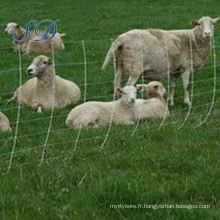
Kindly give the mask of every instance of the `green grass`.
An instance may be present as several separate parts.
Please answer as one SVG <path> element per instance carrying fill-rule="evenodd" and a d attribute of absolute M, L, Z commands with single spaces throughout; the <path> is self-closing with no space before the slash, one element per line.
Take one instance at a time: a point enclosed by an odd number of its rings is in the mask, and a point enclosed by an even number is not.
<path fill-rule="evenodd" d="M 39 167 L 44 142 L 48 131 L 50 112 L 39 114 L 24 106 L 21 111 L 17 143 L 11 170 L 6 173 L 13 144 L 14 133 L 10 134 L 0 134 L 0 219 L 93 219 L 98 220 L 133 219 L 219 219 L 220 195 L 219 187 L 220 183 L 220 164 L 219 160 L 220 150 L 219 138 L 220 112 L 220 88 L 219 67 L 217 67 L 217 84 L 216 101 L 212 113 L 206 122 L 200 128 L 194 128 L 206 117 L 212 99 L 213 81 L 213 60 L 209 59 L 205 68 L 194 75 L 195 81 L 193 107 L 191 115 L 183 128 L 177 129 L 183 122 L 188 109 L 183 104 L 182 86 L 179 82 L 176 92 L 175 103 L 171 117 L 166 120 L 164 126 L 158 131 L 161 120 L 141 122 L 134 136 L 130 137 L 136 126 L 112 126 L 104 150 L 100 151 L 100 147 L 104 141 L 108 128 L 82 130 L 76 150 L 73 151 L 78 133 L 65 127 L 65 117 L 74 106 L 70 106 L 64 109 L 55 111 L 51 132 L 43 165 Z M 60 19 L 58 26 L 58 31 L 68 33 L 65 38 L 66 48 L 65 52 L 55 54 L 56 64 L 74 63 L 79 65 L 57 65 L 56 70 L 58 74 L 79 84 L 83 94 L 84 84 L 84 72 L 82 43 L 84 39 L 86 47 L 88 66 L 88 75 L 87 100 L 112 100 L 113 68 L 109 68 L 103 73 L 100 68 L 105 55 L 110 45 L 110 39 L 126 31 L 136 28 L 152 28 L 179 29 L 192 28 L 188 21 L 206 15 L 214 17 L 219 16 L 219 1 L 215 0 L 174 1 L 152 0 L 147 1 L 135 0 L 97 0 L 29 1 L 6 0 L 1 2 L 0 22 L 3 24 L 13 20 L 24 26 L 29 20 Z M 0 36 L 0 51 L 0 108 L 10 119 L 14 132 L 16 124 L 17 109 L 15 104 L 6 102 L 18 85 L 19 79 L 19 71 L 3 72 L 12 69 L 18 69 L 18 55 L 6 47 L 11 47 L 11 39 L 3 33 L 3 27 Z M 188 205 L 210 204 L 211 209 L 110 209 L 111 204 L 178 204 Z M 28 78 L 25 71 L 27 66 L 31 63 L 32 58 L 28 56 L 22 56 L 22 81 L 25 82 Z M 220 23 L 216 25 L 217 65 L 219 65 Z"/>

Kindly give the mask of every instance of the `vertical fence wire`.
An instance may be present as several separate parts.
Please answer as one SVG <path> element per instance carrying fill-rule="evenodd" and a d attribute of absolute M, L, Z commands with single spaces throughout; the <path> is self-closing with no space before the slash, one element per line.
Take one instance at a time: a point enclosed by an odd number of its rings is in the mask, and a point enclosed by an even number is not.
<path fill-rule="evenodd" d="M 166 57 L 167 69 L 167 92 L 166 107 L 166 113 L 165 113 L 161 122 L 158 128 L 159 131 L 164 124 L 166 120 L 167 116 L 167 112 L 169 108 L 168 109 L 169 105 L 168 107 L 169 103 L 170 89 L 170 63 L 169 56 L 168 45 L 166 44 L 168 44 L 167 40 L 168 42 L 166 35 L 165 38 L 165 53 Z"/>
<path fill-rule="evenodd" d="M 13 141 L 13 145 L 11 153 L 9 162 L 7 172 L 9 172 L 12 166 L 12 164 L 13 160 L 16 147 L 17 143 L 18 133 L 20 119 L 21 105 L 20 98 L 21 100 L 21 92 L 22 76 L 22 65 L 21 54 L 21 50 L 19 46 L 18 50 L 19 64 L 19 80 L 18 97 L 19 98 L 18 105 L 17 116 L 15 129 L 15 133 Z"/>
<path fill-rule="evenodd" d="M 189 118 L 192 110 L 193 97 L 194 93 L 194 73 L 193 60 L 193 56 L 192 41 L 191 35 L 189 35 L 189 40 L 190 56 L 190 69 L 191 75 L 190 73 L 191 77 L 191 93 L 190 98 L 191 104 L 188 109 L 187 113 L 182 124 L 178 127 L 178 130 L 180 130 L 185 124 Z"/>
<path fill-rule="evenodd" d="M 51 44 L 52 53 L 53 71 L 52 93 L 52 105 L 50 119 L 47 133 L 44 143 L 42 152 L 40 161 L 39 166 L 43 166 L 42 165 L 44 161 L 47 147 L 48 142 L 52 127 L 53 120 L 54 116 L 55 102 L 55 94 L 56 90 L 55 85 L 55 63 L 54 52 L 53 41 Z"/>
<path fill-rule="evenodd" d="M 85 42 L 86 41 L 82 40 L 82 46 L 84 61 L 84 88 L 83 103 L 87 102 L 86 101 L 87 93 L 87 58 L 86 49 Z M 75 144 L 73 150 L 74 151 L 76 151 L 78 144 L 81 133 L 82 127 L 82 121 L 80 125 L 80 126 L 76 139 Z"/>
<path fill-rule="evenodd" d="M 107 132 L 103 141 L 100 147 L 100 149 L 101 151 L 104 147 L 106 143 L 109 136 L 113 121 L 113 119 L 115 111 L 115 107 L 114 106 L 116 105 L 114 105 L 112 110 L 109 124 Z M 115 52 L 113 52 L 113 60 L 114 76 L 114 82 L 116 82 L 116 76 L 117 72 L 116 63 Z M 116 98 L 116 92 L 114 88 L 113 90 L 113 102 L 115 102 Z M 111 43 L 113 43 L 113 39 L 111 39 Z"/>
<path fill-rule="evenodd" d="M 142 76 L 141 78 L 142 86 L 144 83 L 144 66 L 143 51 L 143 36 L 142 39 L 142 44 L 140 54 L 141 66 L 142 64 L 141 69 Z M 135 134 L 137 130 L 140 123 L 141 118 L 140 117 L 142 109 L 143 108 L 140 108 L 140 114 L 138 114 L 138 119 L 136 123 L 135 127 L 132 132 L 131 136 L 132 138 Z M 144 94 L 146 91 L 144 90 L 141 94 L 141 99 L 145 98 L 144 97 Z M 134 111 L 139 111 L 139 110 L 134 109 L 136 110 Z"/>
<path fill-rule="evenodd" d="M 212 46 L 210 47 L 212 47 L 213 57 L 213 69 L 214 73 L 213 80 L 213 92 L 211 104 L 210 106 L 207 114 L 203 121 L 202 121 L 196 126 L 193 128 L 197 128 L 199 127 L 206 122 L 210 115 L 213 109 L 216 97 L 216 84 L 217 76 L 216 59 L 215 41 L 214 34 L 211 42 L 210 42 Z"/>

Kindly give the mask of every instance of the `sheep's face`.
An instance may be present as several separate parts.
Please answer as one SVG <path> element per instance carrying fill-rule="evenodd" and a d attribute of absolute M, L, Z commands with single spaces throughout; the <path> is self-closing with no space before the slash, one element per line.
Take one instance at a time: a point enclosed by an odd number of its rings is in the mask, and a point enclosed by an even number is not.
<path fill-rule="evenodd" d="M 49 58 L 43 55 L 42 55 L 35 57 L 32 63 L 28 68 L 27 71 L 29 75 L 29 76 L 34 77 L 39 77 L 45 74 L 47 68 L 52 65 L 52 61 L 51 58 Z"/>
<path fill-rule="evenodd" d="M 10 126 L 8 118 L 2 113 L 0 111 L 0 132 L 11 132 L 12 130 Z"/>
<path fill-rule="evenodd" d="M 136 99 L 136 95 L 137 91 L 135 87 L 133 86 L 125 86 L 123 89 L 119 88 L 117 90 L 118 93 L 121 94 L 121 99 L 122 99 L 124 103 L 131 104 L 135 103 Z"/>
<path fill-rule="evenodd" d="M 10 35 L 14 35 L 12 34 L 16 33 L 16 36 L 19 28 L 19 25 L 13 22 L 11 22 L 5 25 L 5 33 Z"/>
<path fill-rule="evenodd" d="M 208 39 L 208 40 L 212 38 L 214 34 L 214 26 L 217 21 L 220 18 L 214 18 L 214 19 L 210 17 L 203 17 L 198 20 L 193 20 L 192 23 L 193 25 L 197 27 L 197 28 L 201 33 L 204 39 Z"/>
<path fill-rule="evenodd" d="M 148 95 L 158 94 L 159 96 L 163 97 L 166 92 L 166 90 L 162 84 L 163 83 L 161 83 L 157 81 L 151 81 L 151 82 L 146 85 L 147 84 L 139 85 L 138 83 L 137 88 L 137 90 L 144 91 L 146 91 Z"/>
<path fill-rule="evenodd" d="M 151 82 L 146 85 L 146 89 L 148 94 L 157 94 L 162 97 L 163 97 L 166 92 L 166 90 L 163 85 L 163 84 L 157 81 L 153 81 Z"/>

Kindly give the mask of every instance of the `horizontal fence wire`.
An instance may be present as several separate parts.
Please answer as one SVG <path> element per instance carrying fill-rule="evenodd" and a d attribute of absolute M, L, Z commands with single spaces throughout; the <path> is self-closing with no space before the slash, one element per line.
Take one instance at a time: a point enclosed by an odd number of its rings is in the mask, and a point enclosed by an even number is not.
<path fill-rule="evenodd" d="M 47 134 L 48 130 L 49 129 L 44 129 L 46 130 L 43 130 L 39 132 L 23 135 L 17 137 L 17 139 L 28 138 L 41 135 L 46 134 Z M 67 127 L 65 128 L 54 129 L 49 132 L 52 134 L 55 132 L 65 132 L 73 130 L 74 129 L 70 128 Z M 183 112 L 183 111 L 188 109 L 188 107 L 184 107 L 178 110 L 174 110 L 176 111 L 172 113 L 172 116 L 174 116 L 178 114 L 179 113 Z M 203 104 L 194 106 L 193 108 L 192 106 L 192 110 L 195 109 L 203 107 L 208 106 L 212 103 L 210 102 Z M 66 114 L 62 114 L 64 115 L 57 116 L 57 118 L 64 118 L 68 116 Z M 1 139 L 0 140 L 1 141 L 6 141 L 10 138 L 3 138 Z M 44 117 L 44 119 L 45 121 L 45 118 L 50 119 L 51 117 L 52 116 L 47 116 L 49 117 Z M 215 103 L 217 104 L 220 103 L 220 101 L 216 101 Z M 56 119 L 56 117 L 55 117 L 52 118 Z"/>
<path fill-rule="evenodd" d="M 62 153 L 67 153 L 70 155 L 66 156 L 58 156 L 50 157 L 46 159 L 47 162 L 52 160 L 59 159 L 71 159 L 73 154 L 73 152 L 71 148 L 69 151 L 57 151 L 57 152 Z M 22 163 L 14 164 L 14 168 L 23 167 L 28 166 L 34 164 L 39 164 L 39 160 L 37 160 L 35 161 Z M 98 135 L 93 137 L 85 138 L 78 141 L 80 142 L 88 142 L 93 141 L 96 139 L 102 139 L 105 137 L 105 133 L 104 135 Z M 40 149 L 42 149 L 42 146 L 44 145 L 40 145 L 32 148 L 27 148 L 23 150 L 18 151 L 17 153 L 23 153 L 29 151 Z M 53 144 L 48 144 L 48 146 L 62 145 L 67 144 L 73 144 L 75 141 L 75 139 L 70 140 L 72 141 L 65 142 L 61 142 Z M 116 137 L 126 135 L 127 133 L 127 131 L 123 132 L 112 133 L 110 134 L 112 137 Z M 143 137 L 143 135 L 139 135 L 138 132 L 139 131 L 145 130 L 147 128 L 149 129 L 149 127 L 146 126 L 146 127 L 142 127 L 138 129 L 137 133 L 135 135 L 136 138 Z M 165 123 L 164 126 L 168 126 L 175 125 L 178 123 L 182 122 L 182 120 L 178 120 L 173 122 L 167 123 Z M 3 172 L 7 170 L 4 168 L 0 168 L 0 170 Z M 156 128 L 154 129 L 158 128 L 158 124 L 157 126 L 151 126 L 150 128 Z M 212 122 L 210 122 L 210 124 L 214 124 L 216 122 L 214 121 Z M 53 152 L 56 152 L 56 151 L 56 149 L 53 149 Z M 1 157 L 4 154 L 0 155 L 0 156 Z M 7 157 L 7 154 L 4 155 L 4 156 L 6 155 Z"/>
<path fill-rule="evenodd" d="M 1 143 L 5 141 L 6 146 L 9 142 L 13 142 L 13 146 L 12 151 L 8 153 L 4 153 L 0 154 L 0 157 L 10 156 L 8 171 L 12 168 L 12 161 L 18 154 L 36 150 L 41 149 L 41 161 L 35 160 L 39 163 L 42 164 L 45 159 L 46 161 L 58 158 L 60 156 L 45 158 L 46 148 L 57 145 L 68 144 L 73 144 L 77 145 L 82 142 L 87 141 L 91 141 L 95 139 L 103 139 L 101 146 L 103 148 L 104 145 L 109 137 L 121 136 L 127 132 L 113 132 L 111 124 L 107 128 L 107 133 L 103 135 L 97 135 L 92 137 L 88 137 L 84 138 L 80 137 L 81 129 L 76 138 L 69 141 L 52 143 L 49 142 L 49 137 L 57 132 L 64 132 L 71 131 L 71 128 L 59 128 L 57 129 L 52 127 L 52 122 L 57 119 L 62 119 L 68 116 L 66 114 L 62 114 L 56 115 L 56 112 L 52 110 L 50 116 L 46 116 L 25 120 L 21 120 L 20 112 L 24 107 L 20 105 L 12 107 L 1 108 L 1 111 L 8 112 L 6 111 L 17 110 L 17 117 L 16 121 L 12 121 L 11 123 L 14 127 L 16 131 L 13 140 L 11 137 L 5 138 L 0 139 Z M 56 63 L 56 68 L 63 67 L 80 66 L 84 66 L 84 82 L 77 85 L 85 89 L 84 93 L 83 102 L 93 100 L 101 100 L 103 99 L 114 100 L 114 94 L 105 95 L 97 96 L 93 96 L 87 97 L 87 91 L 89 86 L 103 85 L 108 84 L 112 84 L 113 80 L 96 81 L 92 82 L 88 82 L 87 75 L 89 75 L 88 67 L 87 66 L 91 64 L 102 64 L 104 60 L 99 60 L 89 61 L 86 53 L 85 46 L 85 42 L 94 42 L 98 43 L 103 42 L 108 42 L 109 47 L 112 40 L 108 39 L 96 39 L 98 40 L 74 41 L 64 41 L 65 44 L 82 44 L 83 48 L 84 59 L 83 62 L 78 62 Z M 35 122 L 41 121 L 42 120 L 49 120 L 49 125 L 48 129 L 39 132 L 28 134 L 18 136 L 18 128 L 25 125 L 26 123 Z M 46 138 L 43 145 L 25 148 L 25 149 L 14 151 L 18 141 L 22 140 L 24 138 L 31 138 L 39 135 L 43 135 L 46 134 Z M 193 110 L 206 106 L 209 106 L 209 110 L 204 120 L 205 121 L 211 113 L 213 109 L 214 104 L 219 104 L 220 102 L 214 99 L 215 95 L 220 89 L 214 88 L 214 90 L 205 91 L 197 93 L 193 93 L 194 102 L 196 101 L 196 97 L 204 95 L 215 92 L 212 97 L 212 101 L 204 104 L 199 104 L 192 106 L 190 110 L 191 115 Z M 214 80 L 214 86 L 216 86 L 216 77 L 217 73 L 216 70 L 220 65 L 216 65 L 216 55 L 213 51 L 214 63 L 214 76 L 206 79 L 197 80 L 192 82 L 193 86 L 210 80 Z M 21 65 L 21 57 L 19 57 L 19 68 L 14 68 L 6 70 L 1 70 L 0 74 L 5 74 L 14 73 L 19 74 L 19 85 L 21 85 L 21 78 L 23 73 Z M 181 123 L 181 125 L 187 122 L 189 115 L 186 115 L 185 119 L 177 120 L 171 122 L 168 120 L 163 122 L 163 126 L 172 125 L 176 125 L 177 123 Z M 138 136 L 138 132 L 146 129 L 157 128 L 158 124 L 155 126 L 150 126 L 147 124 L 144 126 L 141 124 L 137 130 L 137 132 L 135 128 L 135 136 L 139 137 Z M 189 114 L 189 107 L 184 107 L 180 109 L 175 109 L 175 112 L 172 112 L 172 117 L 188 109 Z M 0 97 L 12 95 L 14 91 L 9 90 L 0 93 Z M 5 50 L 12 49 L 12 47 L 1 47 L 0 45 L 0 50 Z M 203 68 L 204 69 L 213 67 L 213 65 L 206 64 Z M 32 163 L 18 164 L 13 164 L 13 167 L 20 166 Z M 183 98 L 183 95 L 178 96 L 173 99 L 175 100 Z M 114 72 L 116 75 L 115 63 L 113 60 L 113 66 Z M 52 151 L 56 153 L 56 149 L 49 149 L 48 152 Z M 214 49 L 220 47 L 220 45 L 215 45 Z M 191 58 L 193 53 L 193 49 L 191 47 Z M 181 87 L 182 85 L 178 83 L 177 87 Z M 71 153 L 72 149 L 68 152 L 63 153 Z M 168 82 L 168 91 L 170 87 Z M 52 54 L 53 60 L 55 56 Z M 100 74 L 102 74 L 101 69 L 100 70 Z M 112 72 L 112 79 L 114 75 Z"/>

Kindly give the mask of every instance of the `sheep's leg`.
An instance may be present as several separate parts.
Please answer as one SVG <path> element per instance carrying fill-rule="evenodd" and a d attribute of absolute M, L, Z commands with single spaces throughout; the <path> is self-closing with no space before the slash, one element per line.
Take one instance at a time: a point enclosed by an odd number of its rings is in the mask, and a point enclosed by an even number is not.
<path fill-rule="evenodd" d="M 13 97 L 7 100 L 8 104 L 9 103 L 15 100 L 15 98 Z"/>
<path fill-rule="evenodd" d="M 188 105 L 189 106 L 191 106 L 191 102 L 189 96 L 189 84 L 190 76 L 190 72 L 189 70 L 185 70 L 185 71 L 182 75 L 181 74 L 183 83 L 184 91 L 184 103 Z"/>
<path fill-rule="evenodd" d="M 7 102 L 9 103 L 10 102 L 14 101 L 16 98 L 16 94 L 14 92 L 14 94 L 10 99 L 9 98 Z"/>
<path fill-rule="evenodd" d="M 130 76 L 126 84 L 127 85 L 133 85 L 138 81 L 139 77 L 140 76 Z"/>
<path fill-rule="evenodd" d="M 29 47 L 27 47 L 25 51 L 24 55 L 29 55 L 30 49 L 29 51 Z"/>
<path fill-rule="evenodd" d="M 42 106 L 38 105 L 37 108 L 37 113 L 42 113 Z"/>
<path fill-rule="evenodd" d="M 123 124 L 128 125 L 134 125 L 136 123 L 133 121 L 124 121 Z"/>
<path fill-rule="evenodd" d="M 135 85 L 135 84 L 138 80 L 140 76 L 144 71 L 143 70 L 143 63 L 141 62 L 142 60 L 138 57 L 136 57 L 136 58 L 132 64 L 129 63 L 125 63 L 124 61 L 124 72 L 125 72 L 127 76 L 129 76 L 128 80 L 126 84 L 127 85 Z"/>
<path fill-rule="evenodd" d="M 42 106 L 39 104 L 38 103 L 34 103 L 32 106 L 33 109 L 37 110 L 38 113 L 42 113 Z"/>
<path fill-rule="evenodd" d="M 26 46 L 26 48 L 24 48 L 24 55 L 29 55 L 31 46 L 31 42 L 30 40 Z"/>
<path fill-rule="evenodd" d="M 174 96 L 175 90 L 179 76 L 178 76 L 174 75 L 176 76 L 171 76 L 171 83 L 169 97 L 168 98 L 168 102 L 170 106 L 174 106 Z"/>
<path fill-rule="evenodd" d="M 114 84 L 114 88 L 115 90 L 114 91 L 116 95 L 117 92 L 117 88 L 120 88 L 121 84 L 122 73 L 122 69 L 119 68 L 117 71 L 115 80 Z"/>

